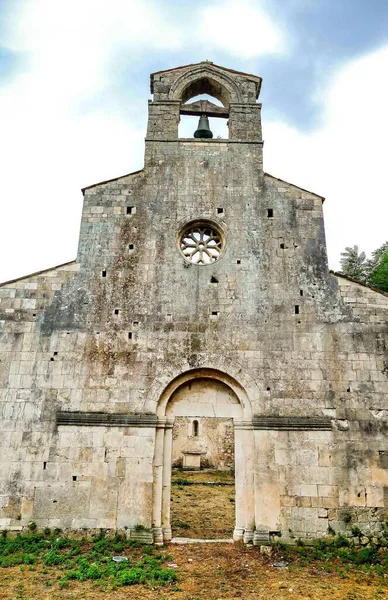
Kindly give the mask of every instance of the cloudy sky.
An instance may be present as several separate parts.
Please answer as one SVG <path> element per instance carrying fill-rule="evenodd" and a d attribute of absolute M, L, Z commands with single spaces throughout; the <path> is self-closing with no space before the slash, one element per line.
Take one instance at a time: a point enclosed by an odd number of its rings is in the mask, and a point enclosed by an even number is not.
<path fill-rule="evenodd" d="M 260 75 L 264 80 L 260 99 L 263 103 L 264 167 L 267 172 L 325 196 L 325 215 L 330 267 L 337 269 L 344 246 L 358 244 L 368 253 L 388 239 L 388 188 L 384 178 L 388 157 L 388 0 L 153 0 L 0 0 L 0 171 L 1 175 L 0 282 L 75 259 L 82 203 L 81 187 L 142 168 L 150 72 L 208 59 L 220 65 Z"/>

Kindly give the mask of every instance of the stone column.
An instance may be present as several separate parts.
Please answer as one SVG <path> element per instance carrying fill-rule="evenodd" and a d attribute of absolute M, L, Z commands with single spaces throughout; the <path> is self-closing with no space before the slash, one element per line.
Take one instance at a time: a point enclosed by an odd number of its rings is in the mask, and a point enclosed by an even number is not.
<path fill-rule="evenodd" d="M 234 541 L 243 541 L 245 525 L 245 473 L 244 438 L 244 432 L 241 428 L 241 423 L 235 420 L 234 425 L 235 449 L 235 526 L 233 534 Z"/>
<path fill-rule="evenodd" d="M 153 472 L 153 525 L 154 543 L 158 545 L 163 544 L 162 521 L 162 488 L 163 466 L 163 453 L 165 429 L 165 420 L 159 420 L 156 430 L 155 443 L 155 450 Z"/>
<path fill-rule="evenodd" d="M 243 435 L 244 433 L 245 472 L 245 520 L 244 543 L 252 543 L 253 539 L 255 524 L 254 486 L 254 437 L 252 425 L 251 423 L 244 425 Z"/>
<path fill-rule="evenodd" d="M 172 436 L 173 420 L 167 420 L 165 427 L 163 458 L 163 467 L 162 486 L 163 490 L 162 497 L 162 523 L 163 541 L 170 541 L 172 537 L 170 518 L 171 485 L 172 452 Z"/>
<path fill-rule="evenodd" d="M 255 461 L 255 522 L 256 528 L 254 536 L 254 544 L 258 545 L 268 542 L 270 538 L 269 532 L 276 529 L 280 514 L 280 496 L 278 476 L 278 471 L 274 469 L 274 436 L 277 432 L 270 430 L 254 430 L 256 454 Z"/>

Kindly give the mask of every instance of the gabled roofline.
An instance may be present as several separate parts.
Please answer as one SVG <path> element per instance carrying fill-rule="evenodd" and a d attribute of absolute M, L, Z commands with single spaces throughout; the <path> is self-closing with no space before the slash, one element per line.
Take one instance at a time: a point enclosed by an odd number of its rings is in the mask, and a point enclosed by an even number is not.
<path fill-rule="evenodd" d="M 325 201 L 325 197 L 324 197 L 309 190 L 302 188 L 301 187 L 276 177 L 266 172 L 264 172 L 264 176 L 267 176 L 273 179 L 291 186 L 299 190 L 306 192 L 315 196 L 320 199 L 321 199 L 322 203 Z"/>
<path fill-rule="evenodd" d="M 162 73 L 165 73 L 187 68 L 194 67 L 202 65 L 207 65 L 227 71 L 233 73 L 245 76 L 253 79 L 257 81 L 261 84 L 262 78 L 256 75 L 249 73 L 243 72 L 222 66 L 216 64 L 211 61 L 200 61 L 202 62 L 184 65 L 169 69 L 165 69 L 154 72 L 150 74 L 151 79 L 155 75 Z"/>
<path fill-rule="evenodd" d="M 0 286 L 7 285 L 13 283 L 32 277 L 37 276 L 50 271 L 69 265 L 74 264 L 76 264 L 76 259 L 73 260 L 59 265 L 58 265 L 45 269 L 23 276 L 13 279 L 0 283 Z"/>
<path fill-rule="evenodd" d="M 143 168 L 134 172 L 128 173 L 111 179 L 92 184 L 83 188 L 81 188 L 82 193 L 84 196 L 85 191 L 92 188 L 112 182 L 129 176 L 137 174 L 143 171 L 145 169 Z"/>
<path fill-rule="evenodd" d="M 341 272 L 337 272 L 332 270 L 328 271 L 333 275 L 347 280 L 369 290 L 380 294 L 388 298 L 388 293 L 385 292 L 377 288 L 373 287 L 371 287 L 353 278 L 346 275 Z"/>
<path fill-rule="evenodd" d="M 206 67 L 206 66 L 242 76 L 250 80 L 255 82 L 256 86 L 256 98 L 258 98 L 261 90 L 262 78 L 256 75 L 239 71 L 225 67 L 216 64 L 211 61 L 204 61 L 197 63 L 193 63 L 176 67 L 171 69 L 161 70 L 150 74 L 150 91 L 152 95 L 154 92 L 153 86 L 154 82 L 154 76 L 163 73 L 167 73 L 185 69 L 193 68 L 198 67 Z"/>

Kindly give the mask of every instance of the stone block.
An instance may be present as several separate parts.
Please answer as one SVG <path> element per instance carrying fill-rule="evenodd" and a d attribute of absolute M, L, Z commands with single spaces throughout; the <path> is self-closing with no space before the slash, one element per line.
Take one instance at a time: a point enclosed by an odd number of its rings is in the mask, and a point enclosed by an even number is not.
<path fill-rule="evenodd" d="M 320 486 L 309 484 L 301 484 L 300 489 L 300 495 L 303 496 L 312 496 L 314 497 L 318 495 L 318 490 L 323 487 L 326 487 L 324 486 Z"/>
<path fill-rule="evenodd" d="M 338 486 L 324 485 L 318 485 L 318 495 L 321 497 L 338 497 L 339 493 Z"/>

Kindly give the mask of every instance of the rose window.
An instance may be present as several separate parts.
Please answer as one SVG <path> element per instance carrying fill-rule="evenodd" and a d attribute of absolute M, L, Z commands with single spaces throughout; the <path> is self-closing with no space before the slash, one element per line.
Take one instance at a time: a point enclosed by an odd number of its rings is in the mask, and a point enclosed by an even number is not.
<path fill-rule="evenodd" d="M 192 263 L 201 265 L 206 264 L 210 264 L 219 259 L 223 246 L 223 239 L 221 233 L 211 224 L 197 224 L 189 224 L 183 231 L 180 237 L 180 249 L 186 260 Z"/>

